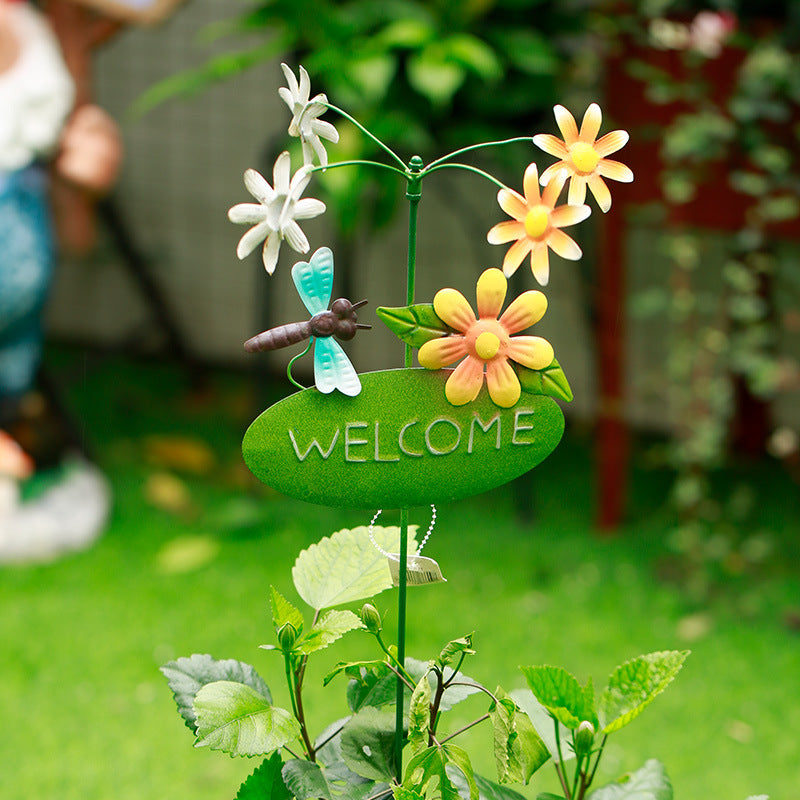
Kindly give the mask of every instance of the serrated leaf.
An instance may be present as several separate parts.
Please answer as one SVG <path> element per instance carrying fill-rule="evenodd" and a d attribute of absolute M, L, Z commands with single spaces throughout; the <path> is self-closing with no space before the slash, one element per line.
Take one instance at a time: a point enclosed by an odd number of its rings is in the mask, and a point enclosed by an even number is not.
<path fill-rule="evenodd" d="M 289 800 L 292 796 L 285 784 L 282 775 L 283 761 L 279 753 L 275 752 L 261 763 L 241 785 L 237 794 L 235 800 Z"/>
<path fill-rule="evenodd" d="M 562 667 L 544 666 L 520 667 L 531 690 L 539 702 L 557 719 L 570 729 L 575 729 L 585 717 L 585 697 L 583 689 L 575 677 Z"/>
<path fill-rule="evenodd" d="M 369 529 L 364 525 L 351 530 L 343 529 L 321 540 L 300 553 L 292 570 L 293 581 L 300 597 L 316 610 L 372 597 L 392 586 L 391 576 L 386 558 L 370 540 Z M 386 552 L 399 552 L 400 528 L 374 526 L 372 532 L 375 543 Z M 412 553 L 416 547 L 415 534 L 417 526 L 408 526 L 408 550 Z"/>
<path fill-rule="evenodd" d="M 478 774 L 474 774 L 474 779 L 479 795 L 479 800 L 526 800 L 525 796 L 506 786 L 502 786 Z M 452 781 L 457 788 L 461 797 L 465 800 L 469 797 L 469 787 L 466 781 L 458 770 L 453 770 L 450 777 Z"/>
<path fill-rule="evenodd" d="M 529 689 L 513 690 L 510 695 L 520 708 L 528 717 L 537 733 L 541 738 L 555 762 L 560 760 L 554 727 L 558 725 L 560 741 L 565 743 L 570 737 L 570 731 L 560 722 L 552 717 L 548 711 L 536 698 Z M 564 762 L 575 757 L 574 751 L 570 747 L 562 748 L 562 755 Z"/>
<path fill-rule="evenodd" d="M 424 800 L 424 795 L 412 789 L 405 788 L 400 785 L 393 785 L 392 789 L 394 800 Z"/>
<path fill-rule="evenodd" d="M 438 788 L 438 794 L 442 800 L 457 800 L 460 796 L 456 786 L 447 774 L 446 766 L 450 762 L 457 767 L 467 782 L 470 800 L 478 800 L 478 790 L 467 753 L 454 745 L 439 745 L 427 748 L 409 760 L 405 770 L 402 787 L 426 795 L 426 789 L 434 780 Z"/>
<path fill-rule="evenodd" d="M 470 696 L 481 691 L 473 679 L 461 672 L 455 673 L 451 667 L 445 667 L 443 671 L 443 680 L 446 685 L 452 680 L 456 685 L 451 684 L 447 686 L 440 700 L 439 709 L 442 713 L 451 710 L 453 706 Z M 416 682 L 420 679 L 423 673 L 427 673 L 431 662 L 424 662 L 413 658 L 407 657 L 405 661 L 405 669 Z M 429 673 L 429 680 L 433 683 L 435 676 Z"/>
<path fill-rule="evenodd" d="M 194 705 L 197 721 L 197 737 L 196 746 L 206 746 L 238 756 L 268 755 L 299 736 L 300 725 L 288 711 L 272 706 L 266 698 L 247 685 L 230 681 L 217 681 L 203 686 L 196 695 Z"/>
<path fill-rule="evenodd" d="M 394 711 L 390 709 L 384 710 L 372 707 L 365 707 L 352 717 L 343 728 L 341 735 L 341 747 L 343 759 L 348 768 L 358 775 L 375 780 L 390 781 L 394 779 L 396 773 L 395 756 L 395 730 L 396 716 Z"/>
<path fill-rule="evenodd" d="M 293 759 L 285 763 L 283 770 L 283 778 L 286 785 L 296 800 L 310 800 L 315 797 L 325 800 L 362 800 L 374 789 L 375 783 L 371 781 L 363 781 L 350 773 L 343 779 L 338 776 L 335 771 L 328 769 L 322 765 L 299 759 Z"/>
<path fill-rule="evenodd" d="M 297 648 L 300 652 L 306 655 L 325 648 L 350 631 L 363 628 L 364 626 L 360 618 L 351 611 L 343 610 L 331 610 L 324 614 L 319 620 L 299 642 Z"/>
<path fill-rule="evenodd" d="M 463 653 L 470 655 L 476 653 L 472 648 L 472 633 L 458 639 L 450 641 L 442 650 L 437 660 L 440 666 L 444 667 L 450 664 L 454 657 Z"/>
<path fill-rule="evenodd" d="M 547 747 L 536 731 L 527 715 L 518 709 L 515 701 L 498 688 L 495 693 L 499 703 L 493 703 L 489 710 L 494 732 L 494 750 L 498 779 L 500 783 L 513 782 L 527 784 L 534 772 L 542 766 L 550 757 Z"/>
<path fill-rule="evenodd" d="M 408 740 L 412 754 L 416 754 L 427 747 L 429 743 L 430 725 L 431 720 L 430 707 L 432 692 L 427 672 L 418 681 L 411 695 L 408 720 Z"/>
<path fill-rule="evenodd" d="M 590 793 L 588 800 L 672 800 L 673 796 L 672 787 L 663 765 L 655 759 L 649 759 L 638 771 L 626 775 L 615 782 L 600 788 Z"/>
<path fill-rule="evenodd" d="M 302 613 L 271 585 L 270 603 L 272 612 L 273 623 L 276 631 L 280 629 L 284 624 L 289 623 L 294 627 L 299 635 L 303 630 L 304 622 Z"/>
<path fill-rule="evenodd" d="M 323 680 L 323 685 L 326 686 L 340 673 L 345 672 L 352 677 L 356 678 L 360 677 L 365 670 L 378 669 L 385 666 L 388 671 L 384 660 L 375 659 L 371 660 L 348 662 L 338 662 L 330 672 L 326 674 Z"/>
<path fill-rule="evenodd" d="M 534 370 L 520 365 L 514 364 L 519 378 L 522 391 L 529 394 L 549 396 L 569 402 L 573 401 L 573 393 L 565 374 L 558 361 L 554 359 L 548 367 L 540 370 Z"/>
<path fill-rule="evenodd" d="M 402 307 L 380 307 L 376 308 L 376 314 L 393 333 L 405 343 L 413 347 L 419 347 L 426 342 L 452 333 L 453 329 L 446 325 L 436 314 L 432 304 L 418 304 Z"/>
<path fill-rule="evenodd" d="M 189 657 L 183 657 L 162 666 L 160 670 L 165 676 L 172 691 L 179 712 L 192 732 L 196 732 L 196 716 L 193 705 L 198 691 L 207 684 L 222 680 L 228 680 L 247 684 L 271 703 L 272 699 L 268 686 L 251 665 L 231 659 L 217 661 L 208 654 L 194 654 Z"/>
<path fill-rule="evenodd" d="M 661 651 L 639 656 L 617 667 L 609 678 L 609 683 L 599 699 L 599 715 L 603 733 L 607 734 L 618 730 L 637 717 L 671 682 L 680 670 L 690 651 Z"/>
<path fill-rule="evenodd" d="M 366 671 L 349 682 L 347 690 L 347 698 L 349 707 L 354 713 L 366 706 L 379 707 L 396 702 L 397 688 L 397 677 L 385 664 L 381 664 L 382 669 L 375 669 Z"/>

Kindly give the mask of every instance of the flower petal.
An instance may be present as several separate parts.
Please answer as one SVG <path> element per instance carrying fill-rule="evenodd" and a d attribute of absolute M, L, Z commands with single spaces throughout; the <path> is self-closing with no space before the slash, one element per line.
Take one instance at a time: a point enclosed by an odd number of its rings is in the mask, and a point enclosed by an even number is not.
<path fill-rule="evenodd" d="M 609 190 L 602 178 L 598 175 L 593 175 L 588 178 L 589 187 L 597 202 L 601 210 L 605 213 L 611 208 L 611 195 Z"/>
<path fill-rule="evenodd" d="M 435 312 L 448 326 L 464 333 L 470 326 L 477 321 L 473 311 L 465 297 L 457 290 L 450 288 L 446 288 L 436 292 L 433 303 Z"/>
<path fill-rule="evenodd" d="M 237 257 L 241 260 L 250 255 L 266 236 L 272 233 L 272 227 L 265 221 L 247 230 L 239 240 L 236 251 Z"/>
<path fill-rule="evenodd" d="M 487 363 L 486 374 L 487 387 L 492 401 L 497 405 L 504 408 L 509 408 L 516 404 L 521 394 L 521 387 L 517 376 L 512 367 L 505 358 L 497 358 Z"/>
<path fill-rule="evenodd" d="M 526 256 L 534 246 L 534 241 L 527 237 L 520 239 L 511 246 L 505 255 L 502 267 L 503 273 L 508 277 L 514 274 Z"/>
<path fill-rule="evenodd" d="M 570 180 L 568 196 L 568 205 L 575 206 L 580 206 L 584 204 L 586 197 L 586 190 L 587 178 L 583 176 L 573 175 Z"/>
<path fill-rule="evenodd" d="M 305 164 L 297 170 L 288 183 L 285 193 L 295 200 L 300 197 L 305 189 L 308 185 L 311 179 L 311 165 Z"/>
<path fill-rule="evenodd" d="M 594 144 L 600 129 L 602 122 L 602 112 L 598 103 L 591 103 L 587 109 L 582 120 L 579 137 L 581 141 Z"/>
<path fill-rule="evenodd" d="M 550 176 L 542 194 L 542 202 L 551 208 L 553 208 L 562 190 L 564 185 L 570 174 L 567 169 L 561 169 L 556 171 Z"/>
<path fill-rule="evenodd" d="M 476 290 L 478 317 L 482 319 L 488 318 L 497 319 L 505 299 L 508 281 L 502 271 L 495 268 L 491 268 L 484 271 L 479 277 Z"/>
<path fill-rule="evenodd" d="M 299 82 L 298 93 L 300 101 L 304 104 L 308 103 L 310 95 L 310 79 L 308 73 L 302 65 L 298 65 L 300 78 Z"/>
<path fill-rule="evenodd" d="M 524 221 L 529 209 L 525 200 L 520 194 L 513 190 L 509 189 L 500 189 L 497 196 L 498 203 L 503 211 L 518 221 Z"/>
<path fill-rule="evenodd" d="M 278 232 L 273 231 L 267 238 L 262 249 L 262 260 L 265 268 L 268 274 L 273 275 L 277 264 L 281 241 L 281 238 Z"/>
<path fill-rule="evenodd" d="M 278 90 L 279 95 L 287 105 L 292 113 L 294 113 L 294 98 L 289 88 L 284 87 L 280 87 Z M 297 133 L 293 134 L 297 136 Z"/>
<path fill-rule="evenodd" d="M 262 204 L 242 203 L 232 206 L 228 211 L 228 219 L 232 222 L 239 224 L 257 224 L 265 221 L 267 213 L 266 207 Z"/>
<path fill-rule="evenodd" d="M 547 153 L 565 160 L 568 155 L 568 149 L 563 141 L 555 136 L 550 134 L 538 134 L 533 137 L 534 144 Z"/>
<path fill-rule="evenodd" d="M 566 146 L 568 147 L 574 143 L 578 138 L 579 134 L 576 122 L 573 116 L 564 106 L 557 105 L 553 108 L 557 124 L 562 134 Z"/>
<path fill-rule="evenodd" d="M 563 258 L 570 260 L 577 260 L 581 258 L 582 254 L 581 248 L 577 244 L 572 238 L 562 231 L 558 229 L 553 229 L 548 238 L 548 245 L 556 253 Z"/>
<path fill-rule="evenodd" d="M 314 120 L 312 124 L 312 131 L 321 137 L 333 143 L 338 143 L 339 139 L 339 135 L 337 129 L 329 122 L 322 120 Z"/>
<path fill-rule="evenodd" d="M 429 340 L 421 345 L 418 352 L 418 360 L 420 365 L 427 369 L 439 369 L 452 363 L 466 355 L 468 351 L 465 338 L 460 335 L 451 335 Z"/>
<path fill-rule="evenodd" d="M 554 359 L 554 352 L 550 343 L 545 338 L 534 336 L 518 336 L 510 339 L 506 351 L 509 358 L 525 367 L 538 370 L 548 367 Z"/>
<path fill-rule="evenodd" d="M 560 170 L 569 170 L 569 165 L 567 161 L 561 160 L 548 167 L 540 177 L 540 183 L 542 186 L 546 186 Z"/>
<path fill-rule="evenodd" d="M 567 205 L 557 206 L 550 214 L 550 222 L 553 227 L 560 228 L 567 227 L 578 223 L 588 218 L 592 212 L 588 205 Z"/>
<path fill-rule="evenodd" d="M 277 158 L 273 168 L 273 181 L 274 189 L 277 194 L 288 194 L 290 182 L 289 178 L 290 174 L 290 155 L 288 151 L 283 151 Z"/>
<path fill-rule="evenodd" d="M 523 179 L 523 189 L 526 202 L 530 206 L 538 204 L 542 201 L 539 188 L 539 182 L 538 167 L 536 163 L 532 163 L 526 168 Z"/>
<path fill-rule="evenodd" d="M 276 193 L 262 175 L 254 169 L 250 168 L 245 171 L 243 180 L 246 188 L 251 195 L 261 203 L 268 204 L 276 197 Z"/>
<path fill-rule="evenodd" d="M 316 154 L 320 164 L 323 167 L 327 167 L 328 163 L 328 159 L 327 152 L 318 135 L 313 135 L 309 140 L 313 150 Z"/>
<path fill-rule="evenodd" d="M 297 201 L 294 206 L 294 219 L 308 219 L 316 217 L 322 214 L 326 211 L 326 207 L 325 203 L 317 199 L 311 198 L 305 198 Z"/>
<path fill-rule="evenodd" d="M 627 183 L 634 181 L 634 176 L 632 170 L 628 167 L 620 162 L 608 159 L 601 159 L 598 163 L 597 172 L 600 176 L 621 182 Z"/>
<path fill-rule="evenodd" d="M 454 405 L 463 405 L 474 400 L 480 391 L 483 381 L 484 362 L 471 356 L 467 356 L 456 368 L 447 380 L 445 387 L 445 394 L 449 402 Z"/>
<path fill-rule="evenodd" d="M 487 234 L 487 239 L 490 244 L 502 244 L 516 240 L 526 235 L 524 223 L 516 220 L 509 220 L 497 224 L 492 227 Z"/>
<path fill-rule="evenodd" d="M 282 228 L 281 233 L 291 247 L 298 253 L 306 253 L 310 248 L 309 241 L 299 226 L 295 221 L 290 219 Z"/>
<path fill-rule="evenodd" d="M 543 293 L 537 290 L 528 290 L 517 297 L 500 317 L 499 322 L 509 334 L 514 334 L 527 328 L 539 321 L 544 315 L 548 305 L 546 297 Z"/>
<path fill-rule="evenodd" d="M 281 63 L 281 68 L 284 74 L 289 90 L 295 98 L 299 95 L 299 89 L 297 80 L 291 68 L 285 63 Z"/>
<path fill-rule="evenodd" d="M 594 145 L 595 151 L 602 157 L 612 154 L 625 146 L 629 139 L 629 134 L 623 130 L 615 130 L 601 137 Z"/>
<path fill-rule="evenodd" d="M 547 285 L 549 278 L 549 248 L 543 243 L 532 250 L 530 260 L 532 273 L 539 284 L 543 286 Z"/>

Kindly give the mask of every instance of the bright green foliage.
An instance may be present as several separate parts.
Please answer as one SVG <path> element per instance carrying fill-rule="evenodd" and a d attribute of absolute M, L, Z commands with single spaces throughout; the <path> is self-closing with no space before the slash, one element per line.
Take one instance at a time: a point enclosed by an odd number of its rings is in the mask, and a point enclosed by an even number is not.
<path fill-rule="evenodd" d="M 324 538 L 299 554 L 292 571 L 293 580 L 298 593 L 306 603 L 317 610 L 373 597 L 393 585 L 386 559 L 370 540 L 368 527 L 362 526 L 350 530 L 344 529 Z M 373 526 L 373 537 L 377 545 L 387 552 L 397 552 L 399 548 L 400 531 L 398 527 Z M 417 546 L 414 537 L 416 526 L 409 526 L 409 553 Z"/>
<path fill-rule="evenodd" d="M 672 800 L 673 792 L 671 784 L 661 763 L 654 759 L 650 759 L 636 772 L 624 776 L 616 782 L 596 790 L 589 795 L 589 800 Z"/>
<path fill-rule="evenodd" d="M 303 629 L 304 625 L 303 617 L 300 611 L 281 595 L 274 587 L 270 587 L 271 591 L 270 601 L 272 613 L 273 623 L 276 631 L 280 630 L 284 625 L 288 623 L 292 625 L 297 633 L 301 633 Z"/>
<path fill-rule="evenodd" d="M 168 663 L 160 668 L 167 679 L 179 711 L 187 726 L 195 733 L 197 727 L 194 703 L 198 691 L 207 684 L 223 680 L 238 682 L 249 686 L 271 703 L 272 700 L 268 686 L 250 665 L 233 659 L 218 661 L 207 655 L 195 654 L 190 657 L 184 657 Z"/>
<path fill-rule="evenodd" d="M 608 734 L 625 726 L 636 717 L 665 689 L 678 673 L 690 651 L 663 651 L 640 656 L 629 661 L 617 668 L 609 678 L 609 683 L 600 698 L 599 707 L 599 715 L 603 725 L 602 732 Z"/>
<path fill-rule="evenodd" d="M 235 800 L 291 800 L 292 796 L 285 784 L 282 775 L 283 762 L 279 753 L 276 752 L 262 762 L 240 787 Z"/>
<path fill-rule="evenodd" d="M 550 757 L 547 747 L 536 731 L 527 715 L 518 708 L 515 702 L 499 688 L 494 692 L 499 701 L 491 705 L 489 712 L 494 731 L 494 749 L 498 780 L 502 783 L 511 782 L 527 784 L 534 772 L 546 762 Z"/>
<path fill-rule="evenodd" d="M 441 652 L 437 660 L 438 665 L 443 668 L 451 663 L 454 657 L 464 655 L 474 655 L 475 651 L 472 648 L 472 634 L 449 642 Z"/>
<path fill-rule="evenodd" d="M 549 396 L 569 402 L 573 400 L 573 393 L 565 374 L 556 358 L 548 367 L 540 370 L 535 370 L 519 365 L 515 365 L 523 392 L 531 394 L 539 394 Z"/>
<path fill-rule="evenodd" d="M 404 789 L 409 789 L 424 796 L 432 781 L 438 787 L 437 794 L 443 800 L 461 800 L 457 788 L 446 772 L 446 766 L 451 763 L 462 773 L 467 782 L 470 800 L 478 800 L 478 790 L 471 765 L 466 751 L 453 745 L 437 745 L 422 751 L 412 758 L 407 764 L 402 785 Z"/>
<path fill-rule="evenodd" d="M 283 770 L 283 778 L 292 795 L 299 800 L 308 800 L 312 798 L 323 798 L 323 800 L 361 800 L 368 795 L 374 785 L 371 781 L 347 781 L 339 780 L 321 765 L 300 759 L 294 759 L 287 762 Z"/>
<path fill-rule="evenodd" d="M 540 703 L 557 719 L 569 729 L 576 729 L 583 719 L 591 719 L 595 714 L 592 706 L 593 690 L 588 685 L 586 691 L 582 688 L 576 678 L 563 668 L 550 666 L 521 667 L 531 690 Z"/>
<path fill-rule="evenodd" d="M 431 686 L 427 671 L 417 683 L 411 696 L 409 711 L 408 734 L 408 742 L 413 755 L 428 747 L 431 721 Z"/>
<path fill-rule="evenodd" d="M 299 642 L 297 647 L 300 652 L 306 655 L 325 648 L 350 631 L 363 628 L 364 626 L 359 617 L 351 611 L 343 610 L 330 610 L 317 622 Z"/>
<path fill-rule="evenodd" d="M 341 746 L 342 756 L 347 767 L 358 775 L 375 780 L 391 781 L 397 772 L 394 755 L 395 727 L 395 715 L 393 710 L 383 710 L 372 707 L 364 707 L 347 722 L 341 734 Z"/>
<path fill-rule="evenodd" d="M 399 339 L 410 346 L 417 348 L 426 342 L 446 335 L 454 331 L 442 321 L 435 312 L 432 303 L 425 303 L 393 308 L 381 307 L 376 308 L 376 314 Z"/>
<path fill-rule="evenodd" d="M 297 721 L 289 712 L 271 705 L 268 699 L 248 685 L 229 681 L 218 681 L 202 686 L 195 697 L 194 708 L 197 720 L 197 746 L 207 746 L 214 750 L 221 750 L 232 755 L 243 756 L 265 755 L 274 752 L 299 736 L 300 727 Z"/>
<path fill-rule="evenodd" d="M 556 730 L 561 741 L 567 741 L 571 733 L 569 729 L 560 722 L 552 717 L 548 711 L 537 699 L 529 689 L 522 689 L 513 691 L 510 695 L 517 705 L 528 717 L 547 748 L 551 756 L 556 763 L 574 758 L 574 753 L 568 747 L 567 752 L 559 753 L 556 736 Z"/>

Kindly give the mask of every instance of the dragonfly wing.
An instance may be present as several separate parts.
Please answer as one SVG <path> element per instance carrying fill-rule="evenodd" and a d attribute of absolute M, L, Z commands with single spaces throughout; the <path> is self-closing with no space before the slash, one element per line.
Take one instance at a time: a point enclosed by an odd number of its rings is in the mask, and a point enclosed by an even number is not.
<path fill-rule="evenodd" d="M 360 380 L 351 362 L 337 341 L 331 337 L 315 338 L 314 365 L 315 385 L 321 393 L 329 394 L 335 389 L 348 396 L 357 396 L 362 389 Z"/>
<path fill-rule="evenodd" d="M 333 254 L 330 248 L 322 247 L 314 252 L 308 262 L 297 262 L 292 269 L 292 277 L 298 292 L 306 308 L 312 315 L 327 310 L 332 292 L 334 264 Z"/>

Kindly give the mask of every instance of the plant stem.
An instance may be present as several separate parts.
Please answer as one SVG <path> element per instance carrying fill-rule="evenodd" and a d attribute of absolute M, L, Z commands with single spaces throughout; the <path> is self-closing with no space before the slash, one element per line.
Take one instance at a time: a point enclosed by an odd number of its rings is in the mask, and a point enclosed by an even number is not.
<path fill-rule="evenodd" d="M 489 173 L 476 167 L 466 164 L 456 162 L 454 163 L 442 163 L 436 166 L 425 168 L 423 174 L 427 175 L 439 170 L 448 168 L 461 169 L 481 176 L 487 179 L 501 189 L 508 189 L 508 187 Z"/>
<path fill-rule="evenodd" d="M 343 110 L 328 102 L 321 102 L 321 104 L 342 116 L 353 124 L 371 140 L 375 143 L 400 165 L 404 170 L 406 165 L 398 155 L 389 147 L 370 131 L 362 125 L 359 121 Z"/>
<path fill-rule="evenodd" d="M 507 139 L 481 143 L 458 149 L 448 154 L 437 159 L 429 164 L 426 169 L 427 172 L 431 167 L 435 167 L 457 156 L 479 149 L 509 144 L 519 142 L 532 142 L 532 137 L 528 136 L 516 137 Z"/>
<path fill-rule="evenodd" d="M 558 756 L 558 761 L 555 765 L 556 770 L 567 800 L 571 800 L 572 796 L 566 777 L 566 774 L 563 769 L 563 758 L 561 746 L 559 726 L 559 721 L 554 718 L 553 720 L 554 724 L 556 745 Z"/>
<path fill-rule="evenodd" d="M 354 159 L 331 163 L 325 166 L 319 165 L 313 167 L 308 170 L 310 172 L 323 172 L 329 169 L 335 169 L 340 167 L 353 166 L 363 166 L 376 167 L 389 170 L 405 178 L 406 174 L 405 170 L 401 170 L 394 166 L 381 162 L 359 159 Z"/>
<path fill-rule="evenodd" d="M 488 719 L 489 719 L 489 714 L 487 713 L 482 716 L 460 728 L 442 739 L 440 743 L 443 744 L 462 733 Z"/>
<path fill-rule="evenodd" d="M 405 663 L 406 603 L 408 536 L 408 508 L 402 508 L 401 512 L 400 529 L 398 605 L 398 660 L 401 665 Z M 404 681 L 398 676 L 396 698 L 395 740 L 395 760 L 398 784 L 402 782 L 402 768 L 404 693 Z"/>

